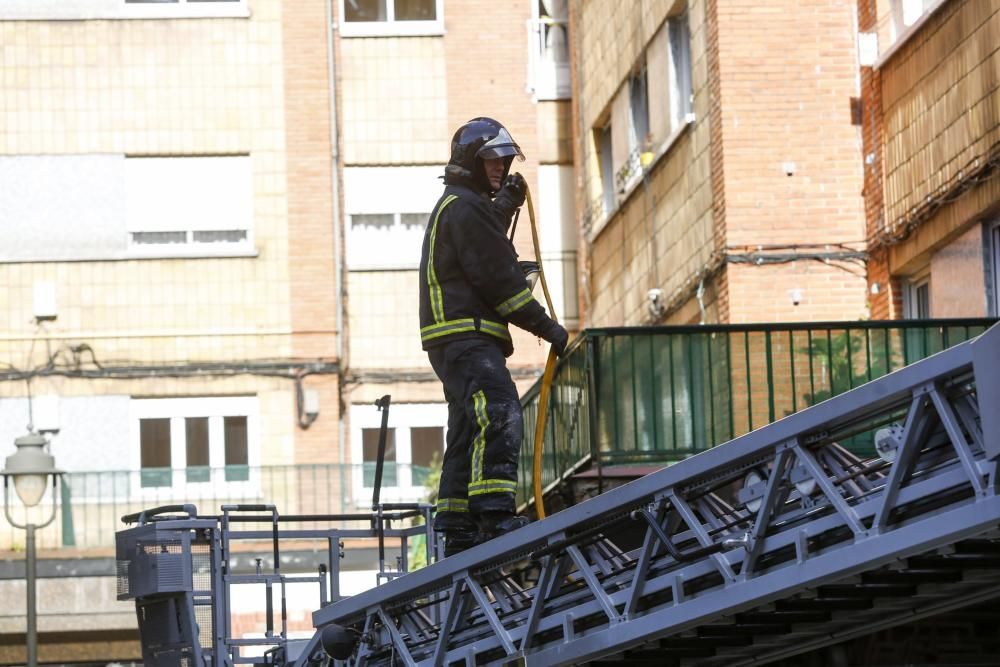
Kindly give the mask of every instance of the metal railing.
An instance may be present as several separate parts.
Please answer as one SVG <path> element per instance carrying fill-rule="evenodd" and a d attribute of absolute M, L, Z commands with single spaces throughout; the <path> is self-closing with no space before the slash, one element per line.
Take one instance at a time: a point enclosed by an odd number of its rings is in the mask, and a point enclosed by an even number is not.
<path fill-rule="evenodd" d="M 371 509 L 374 464 L 315 464 L 264 466 L 193 467 L 189 468 L 67 472 L 62 476 L 58 490 L 58 512 L 55 522 L 36 533 L 39 549 L 75 548 L 80 549 L 113 548 L 115 532 L 121 528 L 120 517 L 152 507 L 185 503 L 194 504 L 205 515 L 217 515 L 222 504 L 273 503 L 282 514 L 344 514 L 367 512 Z M 386 462 L 380 499 L 384 502 L 416 502 L 426 500 L 429 468 L 414 465 Z M 24 531 L 14 528 L 4 518 L 0 523 L 0 551 L 24 549 Z M 15 520 L 25 519 L 26 511 L 11 491 L 8 498 Z M 50 512 L 52 499 L 47 497 L 43 505 L 29 511 Z"/>
<path fill-rule="evenodd" d="M 983 333 L 996 319 L 955 319 L 834 322 L 816 323 L 587 329 L 573 343 L 557 368 L 552 390 L 543 454 L 542 485 L 547 489 L 588 463 L 666 465 L 724 442 Z M 523 396 L 525 437 L 519 467 L 518 504 L 532 498 L 532 441 L 538 413 L 539 381 Z M 856 451 L 871 451 L 871 435 L 859 434 L 841 444 Z"/>

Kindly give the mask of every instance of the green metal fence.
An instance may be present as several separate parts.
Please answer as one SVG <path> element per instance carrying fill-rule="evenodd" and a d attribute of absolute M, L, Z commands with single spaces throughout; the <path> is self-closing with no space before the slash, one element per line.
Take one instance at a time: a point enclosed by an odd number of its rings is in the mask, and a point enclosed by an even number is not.
<path fill-rule="evenodd" d="M 959 320 L 912 320 L 590 329 L 582 332 L 558 366 L 553 384 L 543 453 L 542 482 L 546 489 L 591 460 L 603 464 L 668 464 L 729 440 L 982 333 L 995 319 L 963 319 Z M 525 436 L 519 469 L 519 504 L 532 498 L 533 440 L 538 413 L 540 381 L 523 396 Z M 862 435 L 844 445 L 857 450 L 870 450 L 871 442 Z"/>
<path fill-rule="evenodd" d="M 371 507 L 375 464 L 358 464 L 310 464 L 306 465 L 199 467 L 132 470 L 68 472 L 62 476 L 58 496 L 56 520 L 36 534 L 39 548 L 111 549 L 114 545 L 114 533 L 122 527 L 120 516 L 155 506 L 194 503 L 202 514 L 218 514 L 221 504 L 246 503 L 273 503 L 282 514 L 344 514 L 368 512 Z M 381 498 L 383 502 L 426 500 L 424 485 L 431 470 L 425 467 L 387 462 L 384 469 Z M 38 523 L 48 517 L 52 509 L 50 496 L 38 507 L 26 511 L 11 491 L 8 500 L 15 520 L 22 524 L 27 520 Z M 5 519 L 0 519 L 0 550 L 24 548 L 24 531 L 11 526 Z"/>

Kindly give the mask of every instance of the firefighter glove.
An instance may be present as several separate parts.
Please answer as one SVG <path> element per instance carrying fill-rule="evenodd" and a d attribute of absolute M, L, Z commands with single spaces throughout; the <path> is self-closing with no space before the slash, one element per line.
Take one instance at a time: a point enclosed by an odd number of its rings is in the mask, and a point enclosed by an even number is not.
<path fill-rule="evenodd" d="M 545 338 L 551 345 L 558 358 L 564 355 L 568 341 L 568 333 L 564 327 L 553 321 L 551 330 Z"/>
<path fill-rule="evenodd" d="M 515 207 L 519 207 L 525 202 L 527 187 L 527 183 L 523 176 L 516 172 L 506 177 L 501 190 L 507 193 L 510 200 L 514 203 Z"/>

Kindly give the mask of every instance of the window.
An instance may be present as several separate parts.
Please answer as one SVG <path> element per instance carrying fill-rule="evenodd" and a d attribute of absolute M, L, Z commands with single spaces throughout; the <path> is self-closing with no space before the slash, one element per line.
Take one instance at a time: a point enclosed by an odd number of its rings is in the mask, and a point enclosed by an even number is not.
<path fill-rule="evenodd" d="M 670 106 L 671 132 L 676 131 L 685 123 L 692 110 L 692 98 L 690 37 L 688 16 L 686 12 L 668 19 L 669 50 L 670 58 Z"/>
<path fill-rule="evenodd" d="M 130 255 L 175 255 L 180 253 L 211 254 L 217 252 L 252 251 L 251 236 L 253 199 L 249 156 L 208 156 L 204 157 L 128 157 L 125 161 L 125 218 Z"/>
<path fill-rule="evenodd" d="M 227 416 L 223 418 L 225 445 L 225 481 L 245 481 L 249 479 L 248 458 L 247 416 Z"/>
<path fill-rule="evenodd" d="M 364 485 L 367 488 L 374 488 L 378 457 L 378 446 L 380 434 L 380 428 L 363 428 L 362 433 Z M 395 428 L 387 428 L 385 445 L 383 474 L 381 482 L 382 487 L 393 487 L 398 486 Z"/>
<path fill-rule="evenodd" d="M 231 483 L 252 481 L 251 468 L 259 464 L 257 440 L 257 399 L 253 397 L 203 397 L 170 399 L 132 399 L 129 403 L 129 412 L 138 442 L 136 463 L 139 470 L 139 486 L 143 488 L 176 486 L 179 493 L 183 492 L 185 484 Z"/>
<path fill-rule="evenodd" d="M 209 434 L 207 417 L 190 417 L 184 419 L 185 426 L 186 472 L 188 482 L 205 482 L 210 480 Z"/>
<path fill-rule="evenodd" d="M 610 102 L 605 124 L 595 127 L 595 146 L 600 167 L 602 195 L 601 204 L 605 218 L 616 209 L 619 194 L 627 198 L 641 179 L 644 170 L 668 150 L 684 128 L 693 121 L 693 98 L 691 73 L 690 32 L 686 7 L 681 4 L 681 12 L 667 18 L 657 31 L 638 60 L 631 74 L 621 85 Z M 604 225 L 599 219 L 589 232 L 596 235 Z M 598 200 L 594 197 L 594 209 Z"/>
<path fill-rule="evenodd" d="M 253 254 L 253 200 L 250 156 L 138 157 L 119 155 L 82 155 L 0 156 L 0 261 L 104 260 L 155 257 L 247 256 Z"/>
<path fill-rule="evenodd" d="M 571 95 L 571 80 L 569 66 L 568 37 L 568 14 L 565 0 L 535 0 L 532 4 L 532 17 L 529 21 L 528 88 L 537 100 L 568 99 Z"/>
<path fill-rule="evenodd" d="M 345 210 L 348 216 L 347 251 L 347 263 L 349 270 L 410 270 L 418 268 L 424 232 L 430 215 L 441 192 L 440 167 L 357 167 L 344 169 Z"/>
<path fill-rule="evenodd" d="M 445 444 L 445 425 L 447 421 L 447 406 L 443 404 L 397 404 L 390 407 L 382 484 L 381 499 L 388 501 L 410 502 L 423 500 L 426 496 L 426 483 L 433 467 L 440 464 Z M 370 503 L 374 481 L 382 414 L 373 405 L 352 405 L 350 418 L 352 426 L 351 444 L 352 460 L 361 465 L 355 465 L 354 484 L 354 497 L 358 504 Z"/>
<path fill-rule="evenodd" d="M 443 0 L 341 0 L 342 17 L 341 34 L 346 37 L 356 36 L 403 35 L 430 35 L 443 34 Z"/>
<path fill-rule="evenodd" d="M 111 19 L 152 18 L 186 18 L 215 17 L 244 18 L 249 16 L 248 0 L 36 0 L 4 0 L 0 5 L 0 20 L 37 20 L 41 19 L 58 20 Z"/>
<path fill-rule="evenodd" d="M 649 116 L 647 82 L 647 71 L 644 63 L 640 70 L 629 78 L 627 91 L 628 95 L 628 153 L 615 175 L 615 186 L 618 192 L 627 192 L 642 174 L 642 164 L 640 154 L 647 151 L 650 147 Z"/>
<path fill-rule="evenodd" d="M 434 426 L 436 427 L 414 427 L 410 429 L 412 476 L 412 484 L 417 485 L 426 485 L 432 467 L 440 464 L 442 453 L 442 443 L 444 443 L 444 427 Z"/>
<path fill-rule="evenodd" d="M 906 283 L 904 291 L 904 314 L 907 319 L 927 319 L 931 318 L 930 303 L 930 276 L 928 270 L 913 277 Z"/>
<path fill-rule="evenodd" d="M 611 124 L 609 123 L 598 131 L 598 155 L 600 163 L 602 187 L 603 191 L 603 213 L 608 216 L 616 207 L 615 182 L 615 173 L 613 157 L 613 148 Z"/>
<path fill-rule="evenodd" d="M 141 468 L 140 483 L 142 487 L 172 486 L 171 453 L 170 420 L 164 418 L 140 419 L 140 462 Z"/>
<path fill-rule="evenodd" d="M 641 70 L 632 76 L 629 81 L 631 118 L 630 133 L 630 148 L 642 152 L 648 149 L 649 137 L 649 116 L 647 82 L 647 70 L 644 63 Z"/>

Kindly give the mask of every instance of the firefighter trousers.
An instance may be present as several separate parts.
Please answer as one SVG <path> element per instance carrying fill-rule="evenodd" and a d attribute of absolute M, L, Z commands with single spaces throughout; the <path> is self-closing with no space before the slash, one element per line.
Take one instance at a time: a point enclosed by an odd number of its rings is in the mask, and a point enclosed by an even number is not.
<path fill-rule="evenodd" d="M 484 512 L 514 512 L 518 459 L 523 432 L 521 405 L 501 348 L 487 338 L 476 338 L 450 342 L 427 351 L 431 364 L 442 383 L 448 406 L 448 424 L 434 529 L 445 532 L 475 530 L 477 517 Z"/>

